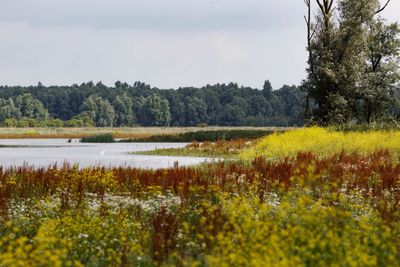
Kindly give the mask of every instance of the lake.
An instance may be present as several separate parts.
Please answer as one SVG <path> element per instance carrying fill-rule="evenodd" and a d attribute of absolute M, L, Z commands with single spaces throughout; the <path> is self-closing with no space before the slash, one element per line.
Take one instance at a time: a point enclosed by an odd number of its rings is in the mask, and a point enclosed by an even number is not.
<path fill-rule="evenodd" d="M 180 166 L 187 166 L 207 162 L 207 158 L 190 157 L 158 156 L 130 155 L 129 152 L 137 152 L 165 148 L 181 148 L 187 145 L 187 143 L 120 143 L 98 144 L 79 143 L 79 140 L 74 140 L 70 143 L 65 139 L 0 139 L 0 146 L 19 146 L 17 147 L 0 147 L 0 165 L 6 168 L 25 164 L 32 165 L 36 167 L 46 167 L 56 163 L 60 166 L 65 162 L 72 164 L 78 164 L 81 168 L 85 167 L 96 166 L 113 167 L 126 166 L 149 169 L 167 168 L 174 166 L 174 162 L 178 162 Z"/>

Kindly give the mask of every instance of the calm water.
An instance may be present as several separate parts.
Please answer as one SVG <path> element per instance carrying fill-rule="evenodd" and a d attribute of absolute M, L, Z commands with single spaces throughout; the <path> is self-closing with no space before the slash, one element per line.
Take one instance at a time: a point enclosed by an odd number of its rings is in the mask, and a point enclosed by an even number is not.
<path fill-rule="evenodd" d="M 133 152 L 153 150 L 159 148 L 179 148 L 184 147 L 187 143 L 123 143 L 101 144 L 83 144 L 78 142 L 78 140 L 72 140 L 72 143 L 68 143 L 66 139 L 25 139 L 21 140 L 7 139 L 0 139 L 0 145 L 15 146 L 23 146 L 21 147 L 0 147 L 0 165 L 4 167 L 19 166 L 25 163 L 37 167 L 46 167 L 56 163 L 61 166 L 65 161 L 72 164 L 79 164 L 80 167 L 97 166 L 113 167 L 120 166 L 127 166 L 143 168 L 165 168 L 173 166 L 176 161 L 181 165 L 192 165 L 201 163 L 208 160 L 204 158 L 187 157 L 155 156 L 130 155 L 129 152 Z"/>

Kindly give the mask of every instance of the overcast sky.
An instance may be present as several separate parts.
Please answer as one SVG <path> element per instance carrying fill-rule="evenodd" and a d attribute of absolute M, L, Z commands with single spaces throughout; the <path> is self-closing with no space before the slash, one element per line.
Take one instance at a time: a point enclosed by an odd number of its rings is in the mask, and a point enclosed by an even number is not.
<path fill-rule="evenodd" d="M 275 88 L 285 84 L 299 84 L 305 75 L 305 29 L 303 17 L 305 10 L 303 0 L 0 0 L 0 85 L 33 85 L 40 81 L 46 85 L 67 85 L 89 81 L 101 81 L 109 86 L 118 80 L 125 81 L 131 84 L 138 80 L 160 88 L 177 88 L 181 86 L 200 86 L 208 84 L 236 82 L 242 85 L 261 88 L 264 80 L 269 79 Z M 382 15 L 390 20 L 400 20 L 400 0 L 392 0 L 391 8 Z"/>

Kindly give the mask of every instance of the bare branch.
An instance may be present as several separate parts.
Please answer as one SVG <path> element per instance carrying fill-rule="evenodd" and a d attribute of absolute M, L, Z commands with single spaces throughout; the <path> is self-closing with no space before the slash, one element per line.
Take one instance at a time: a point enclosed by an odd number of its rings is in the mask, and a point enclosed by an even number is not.
<path fill-rule="evenodd" d="M 315 34 L 319 24 L 319 21 L 317 21 L 315 26 L 310 36 L 311 41 L 312 40 Z"/>
<path fill-rule="evenodd" d="M 329 24 L 331 19 L 332 13 L 335 8 L 333 7 L 334 1 L 335 0 L 316 0 L 317 3 L 321 11 L 326 29 L 330 28 L 329 27 Z"/>
<path fill-rule="evenodd" d="M 321 0 L 317 0 L 317 4 L 318 4 L 322 12 L 324 13 L 324 7 L 320 1 Z"/>
<path fill-rule="evenodd" d="M 316 1 L 325 19 L 329 17 L 332 13 L 335 8 L 333 7 L 334 1 L 335 0 L 322 0 L 322 3 L 321 0 L 318 0 Z"/>
<path fill-rule="evenodd" d="M 311 72 L 314 72 L 313 56 L 311 48 L 312 40 L 316 30 L 316 28 L 312 29 L 313 28 L 311 15 L 312 9 L 312 4 L 311 0 L 304 0 L 305 3 L 307 7 L 307 15 L 304 16 L 305 22 L 306 20 L 307 30 L 307 49 L 309 53 L 309 60 L 310 68 Z"/>
<path fill-rule="evenodd" d="M 387 0 L 386 4 L 381 8 L 374 13 L 377 14 L 378 14 L 385 10 L 387 6 L 388 6 L 391 1 L 392 0 Z"/>
<path fill-rule="evenodd" d="M 334 1 L 335 0 L 331 0 L 328 7 L 329 12 L 331 12 Z"/>

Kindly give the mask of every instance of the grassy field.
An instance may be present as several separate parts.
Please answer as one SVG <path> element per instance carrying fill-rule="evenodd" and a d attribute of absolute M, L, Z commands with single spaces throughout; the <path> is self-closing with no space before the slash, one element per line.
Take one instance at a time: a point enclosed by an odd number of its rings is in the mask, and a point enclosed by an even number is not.
<path fill-rule="evenodd" d="M 169 127 L 165 128 L 153 127 L 136 127 L 132 128 L 0 128 L 0 139 L 37 138 L 37 139 L 44 138 L 75 138 L 79 139 L 85 137 L 102 134 L 112 134 L 116 138 L 130 139 L 145 138 L 158 135 L 175 135 L 185 133 L 201 131 L 212 131 L 235 130 L 254 130 L 277 131 L 287 130 L 289 128 L 259 127 Z"/>
<path fill-rule="evenodd" d="M 27 166 L 0 171 L 0 266 L 400 266 L 400 154 L 399 131 L 337 132 L 320 128 L 309 128 L 268 136 L 253 144 L 240 144 L 235 152 L 244 160 L 227 161 L 192 167 L 181 167 L 159 170 L 145 170 L 125 167 L 111 169 L 101 168 L 78 169 L 67 165 L 61 168 L 34 169 Z M 229 150 L 234 144 L 227 142 L 218 146 L 210 143 L 203 147 L 199 144 L 192 144 L 194 150 Z"/>

